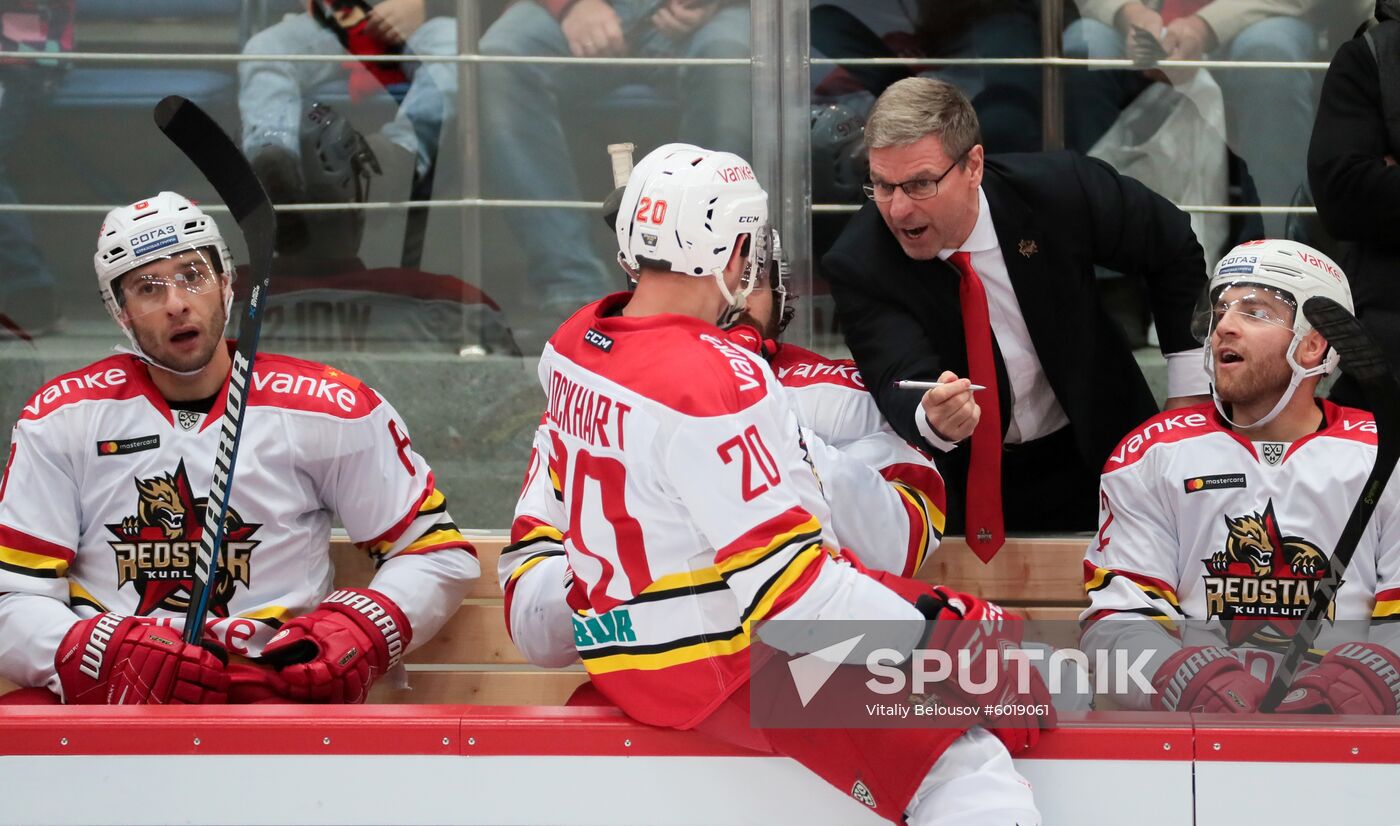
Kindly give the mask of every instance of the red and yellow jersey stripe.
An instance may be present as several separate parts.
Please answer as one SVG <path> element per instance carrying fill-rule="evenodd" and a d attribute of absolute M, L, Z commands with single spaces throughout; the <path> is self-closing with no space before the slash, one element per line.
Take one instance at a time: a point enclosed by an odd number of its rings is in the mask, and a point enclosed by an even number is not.
<path fill-rule="evenodd" d="M 880 473 L 898 493 L 905 508 L 909 524 L 909 538 L 904 569 L 900 572 L 903 577 L 912 577 L 918 572 L 929 553 L 941 540 L 946 523 L 946 494 L 942 478 L 934 468 L 912 463 L 896 463 L 880 468 Z"/>
<path fill-rule="evenodd" d="M 1102 568 L 1085 559 L 1084 564 L 1085 592 L 1092 598 L 1095 593 L 1106 590 L 1118 582 L 1127 582 L 1148 597 L 1148 603 L 1131 607 L 1115 608 L 1105 608 L 1095 612 L 1083 621 L 1087 625 L 1113 613 L 1135 613 L 1159 621 L 1170 628 L 1174 628 L 1173 619 L 1183 617 L 1175 589 L 1163 580 L 1126 570 Z M 1158 607 L 1163 602 L 1171 609 L 1170 613 Z"/>
<path fill-rule="evenodd" d="M 1372 613 L 1373 620 L 1383 622 L 1391 622 L 1400 621 L 1400 588 L 1382 589 L 1377 592 Z"/>
<path fill-rule="evenodd" d="M 0 525 L 0 570 L 34 577 L 54 579 L 65 577 L 75 556 L 74 550 L 39 538 L 5 525 Z"/>
<path fill-rule="evenodd" d="M 461 548 L 476 556 L 475 549 L 447 514 L 445 495 L 435 487 L 434 475 L 430 472 L 424 489 L 408 512 L 388 530 L 371 540 L 356 544 L 380 564 L 391 555 L 393 548 L 401 542 L 405 533 L 421 521 L 424 526 L 414 540 L 392 556 L 423 554 L 451 548 Z"/>

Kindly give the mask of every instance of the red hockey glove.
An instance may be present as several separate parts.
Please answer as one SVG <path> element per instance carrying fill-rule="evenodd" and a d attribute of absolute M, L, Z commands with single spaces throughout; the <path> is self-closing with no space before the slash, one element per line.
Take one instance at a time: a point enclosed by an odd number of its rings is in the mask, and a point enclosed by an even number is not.
<path fill-rule="evenodd" d="M 366 589 L 341 589 L 330 594 L 314 611 L 290 621 L 263 648 L 261 659 L 277 668 L 287 684 L 288 696 L 297 701 L 333 703 L 363 703 L 372 683 L 400 661 L 411 640 L 411 629 L 402 610 L 382 593 Z"/>
<path fill-rule="evenodd" d="M 1317 713 L 1395 715 L 1400 712 L 1400 656 L 1380 645 L 1352 642 L 1339 645 L 1330 650 L 1315 667 L 1295 678 L 1288 694 L 1276 710 L 1280 713 Z"/>
<path fill-rule="evenodd" d="M 1169 657 L 1150 680 L 1156 693 L 1152 701 L 1156 710 L 1218 713 L 1251 713 L 1257 711 L 1268 686 L 1252 676 L 1241 662 L 1224 649 L 1217 646 L 1187 647 Z"/>
<path fill-rule="evenodd" d="M 227 701 L 228 680 L 224 659 L 214 653 L 223 651 L 215 645 L 208 648 L 186 643 L 173 628 L 143 623 L 138 619 L 107 612 L 75 624 L 64 637 L 54 661 L 67 704 L 221 704 Z"/>
<path fill-rule="evenodd" d="M 1023 639 L 1024 625 L 1021 618 L 1008 614 L 995 603 L 935 585 L 930 592 L 918 597 L 915 605 L 932 623 L 923 648 L 946 651 L 953 659 L 955 678 L 942 684 L 956 702 L 980 708 L 982 724 L 1015 755 L 1038 742 L 1042 729 L 1055 728 L 1057 717 L 1050 694 L 1040 674 L 1027 659 L 1018 661 L 1014 654 Z M 968 651 L 966 680 L 969 686 L 990 687 L 975 694 L 959 683 L 962 670 L 959 651 Z"/>
<path fill-rule="evenodd" d="M 247 662 L 234 662 L 228 666 L 229 685 L 228 692 L 228 704 L 239 704 L 291 703 L 296 702 L 291 696 L 289 687 L 278 671 L 268 665 L 260 665 Z"/>

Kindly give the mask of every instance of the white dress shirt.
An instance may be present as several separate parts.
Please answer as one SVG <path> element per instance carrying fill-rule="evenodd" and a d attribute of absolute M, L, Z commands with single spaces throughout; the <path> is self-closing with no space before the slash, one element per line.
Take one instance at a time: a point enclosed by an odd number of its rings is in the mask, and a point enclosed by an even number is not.
<path fill-rule="evenodd" d="M 1002 404 L 1011 403 L 1011 418 L 1004 440 L 1004 444 L 1018 444 L 1048 436 L 1068 424 L 1068 419 L 1053 391 L 1039 359 L 1015 294 L 993 222 L 985 192 L 979 186 L 979 213 L 974 229 L 959 248 L 942 250 L 937 257 L 946 261 L 956 252 L 963 251 L 970 253 L 972 266 L 983 283 L 988 303 L 990 323 L 1007 371 L 1012 399 L 1001 399 Z M 1168 355 L 1168 396 L 1208 393 L 1208 380 L 1204 371 L 1202 348 Z M 958 444 L 940 437 L 928 423 L 922 405 L 915 408 L 916 424 L 921 435 L 940 450 L 949 451 Z"/>

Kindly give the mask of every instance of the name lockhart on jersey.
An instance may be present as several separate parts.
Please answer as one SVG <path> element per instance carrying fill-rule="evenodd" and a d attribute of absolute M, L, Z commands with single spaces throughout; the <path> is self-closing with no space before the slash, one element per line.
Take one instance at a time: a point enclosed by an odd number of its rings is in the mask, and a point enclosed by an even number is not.
<path fill-rule="evenodd" d="M 547 412 L 548 417 L 560 430 L 595 446 L 623 448 L 623 426 L 626 415 L 632 410 L 630 405 L 613 399 L 601 393 L 572 381 L 555 370 L 550 377 Z M 614 440 L 609 440 L 610 430 Z"/>

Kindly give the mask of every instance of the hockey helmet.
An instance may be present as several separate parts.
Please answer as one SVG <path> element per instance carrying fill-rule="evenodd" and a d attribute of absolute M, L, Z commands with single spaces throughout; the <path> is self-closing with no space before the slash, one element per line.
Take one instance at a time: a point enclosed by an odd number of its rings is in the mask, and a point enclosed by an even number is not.
<path fill-rule="evenodd" d="M 150 362 L 137 343 L 129 321 L 138 308 L 126 306 L 120 282 L 125 274 L 159 260 L 175 258 L 193 250 L 197 255 L 189 273 L 166 279 L 147 279 L 154 288 L 178 288 L 199 294 L 217 286 L 224 291 L 224 310 L 227 317 L 233 298 L 231 285 L 235 275 L 233 260 L 214 220 L 194 203 L 177 193 L 164 191 L 152 197 L 109 211 L 99 231 L 98 246 L 93 258 L 100 294 L 107 311 L 127 336 L 135 353 Z"/>
<path fill-rule="evenodd" d="M 616 226 L 620 265 L 634 278 L 643 267 L 695 276 L 715 278 L 732 312 L 742 309 L 767 261 L 770 238 L 767 196 L 748 163 L 732 153 L 712 151 L 685 144 L 667 144 L 648 154 L 634 169 L 621 198 Z M 724 270 L 736 245 L 747 240 L 748 265 L 738 291 L 733 293 L 724 282 Z"/>
<path fill-rule="evenodd" d="M 1270 239 L 1247 242 L 1235 247 L 1218 263 L 1193 319 L 1193 332 L 1204 345 L 1205 368 L 1212 378 L 1212 392 L 1214 396 L 1215 369 L 1212 338 L 1215 326 L 1226 313 L 1246 304 L 1251 321 L 1286 327 L 1294 333 L 1285 355 L 1293 375 L 1289 387 L 1270 414 L 1249 426 L 1258 427 L 1268 423 L 1281 411 L 1303 378 L 1329 374 L 1339 365 L 1339 355 L 1331 349 L 1320 364 L 1308 369 L 1295 360 L 1296 349 L 1313 327 L 1301 308 L 1314 295 L 1329 298 L 1353 313 L 1354 307 L 1349 284 L 1341 268 L 1326 255 L 1307 245 L 1291 240 Z M 1282 306 L 1288 307 L 1287 316 L 1275 309 Z M 1217 395 L 1215 404 L 1225 412 Z"/>

